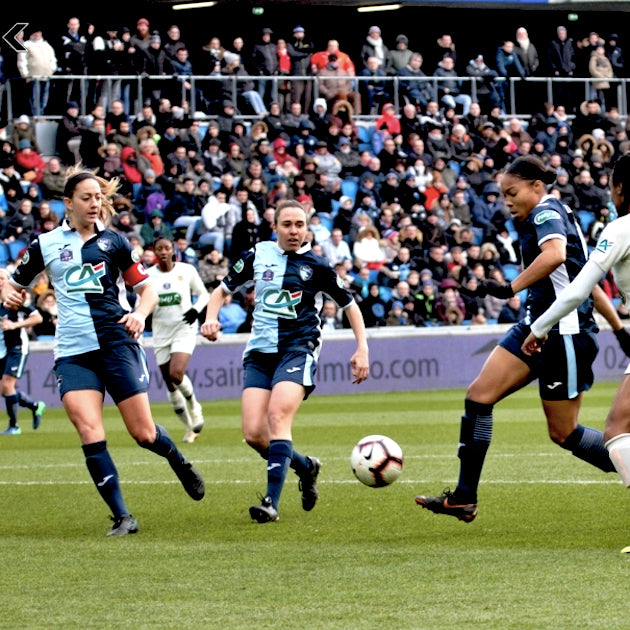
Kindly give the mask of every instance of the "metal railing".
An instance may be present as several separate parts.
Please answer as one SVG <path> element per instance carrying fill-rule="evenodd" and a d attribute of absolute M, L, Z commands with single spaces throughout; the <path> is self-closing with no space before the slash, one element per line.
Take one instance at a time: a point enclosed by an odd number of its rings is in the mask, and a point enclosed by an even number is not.
<path fill-rule="evenodd" d="M 290 99 L 290 86 L 292 82 L 310 83 L 312 101 L 320 96 L 319 82 L 326 79 L 315 76 L 242 76 L 236 77 L 197 75 L 184 76 L 108 75 L 55 75 L 47 79 L 35 77 L 29 82 L 19 79 L 8 79 L 5 86 L 6 102 L 6 118 L 10 121 L 25 111 L 16 111 L 17 104 L 30 103 L 30 115 L 37 119 L 45 117 L 53 120 L 64 116 L 66 102 L 73 99 L 79 103 L 81 115 L 89 114 L 94 104 L 98 102 L 108 107 L 112 100 L 122 99 L 126 106 L 126 113 L 133 116 L 139 113 L 142 103 L 159 95 L 169 97 L 175 106 L 188 101 L 190 112 L 200 111 L 210 116 L 220 111 L 220 101 L 230 98 L 242 111 L 241 118 L 254 119 L 259 116 L 248 106 L 245 87 L 265 94 L 266 102 Z M 531 77 L 526 79 L 497 77 L 494 82 L 497 87 L 503 86 L 503 115 L 527 118 L 532 114 L 532 89 L 536 92 L 536 111 L 541 110 L 544 102 L 554 103 L 562 89 L 570 88 L 573 102 L 562 104 L 575 108 L 583 101 L 598 96 L 593 86 L 602 79 L 584 78 Z M 385 83 L 392 102 L 399 113 L 406 101 L 403 86 L 407 80 L 404 76 L 378 77 L 379 82 Z M 624 120 L 628 114 L 627 79 L 609 78 L 611 98 Z M 364 89 L 373 79 L 367 77 L 351 76 L 353 103 L 361 103 L 364 98 Z M 455 79 L 462 84 L 462 92 L 477 100 L 481 79 L 461 75 Z M 428 76 L 424 81 L 438 95 L 443 78 Z M 371 120 L 381 112 L 366 112 L 362 109 L 354 114 L 357 119 Z M 42 95 L 49 92 L 48 105 L 42 110 Z"/>

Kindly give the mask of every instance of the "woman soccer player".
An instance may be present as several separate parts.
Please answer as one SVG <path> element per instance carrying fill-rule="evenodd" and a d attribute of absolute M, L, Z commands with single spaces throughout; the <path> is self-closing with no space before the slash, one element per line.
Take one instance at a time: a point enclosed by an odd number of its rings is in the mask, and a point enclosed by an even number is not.
<path fill-rule="evenodd" d="M 183 442 L 192 443 L 198 436 L 203 427 L 204 422 L 202 408 L 195 395 L 192 382 L 186 374 L 186 370 L 196 344 L 199 314 L 207 304 L 209 294 L 195 267 L 191 264 L 175 261 L 173 241 L 166 237 L 158 237 L 154 242 L 154 251 L 158 262 L 147 270 L 158 296 L 158 304 L 152 314 L 152 328 L 154 353 L 168 391 L 168 397 L 176 414 L 186 426 Z M 192 303 L 192 294 L 197 297 L 195 304 Z"/>
<path fill-rule="evenodd" d="M 29 340 L 26 328 L 42 323 L 43 318 L 40 312 L 32 306 L 24 306 L 17 310 L 10 310 L 0 305 L 0 340 L 0 352 L 3 356 L 0 360 L 0 393 L 4 396 L 9 422 L 8 428 L 0 433 L 4 435 L 19 435 L 21 431 L 18 420 L 19 407 L 24 406 L 32 411 L 32 425 L 35 430 L 40 426 L 42 416 L 46 406 L 43 401 L 34 401 L 23 392 L 17 388 L 17 382 L 21 378 L 29 353 Z M 5 269 L 0 269 L 0 294 L 9 278 L 9 272 Z"/>
<path fill-rule="evenodd" d="M 223 282 L 210 295 L 205 323 L 201 326 L 201 333 L 210 340 L 215 340 L 220 329 L 218 314 L 225 296 L 252 279 L 255 284 L 255 302 L 252 331 L 243 355 L 244 379 L 242 398 L 242 429 L 246 442 L 267 460 L 267 490 L 261 504 L 250 507 L 250 516 L 259 523 L 278 520 L 278 506 L 282 489 L 289 467 L 293 468 L 300 480 L 303 510 L 312 510 L 318 498 L 316 480 L 321 466 L 318 458 L 305 456 L 294 450 L 292 440 L 292 423 L 301 403 L 314 389 L 314 376 L 322 338 L 319 315 L 321 293 L 326 294 L 344 309 L 356 339 L 357 347 L 350 360 L 354 384 L 364 381 L 369 373 L 368 350 L 364 324 L 360 309 L 328 264 L 312 252 L 309 244 L 305 242 L 308 226 L 308 214 L 298 201 L 288 200 L 279 203 L 275 211 L 274 224 L 277 240 L 258 243 L 236 262 Z"/>
<path fill-rule="evenodd" d="M 522 347 L 523 352 L 529 357 L 537 357 L 545 352 L 559 321 L 564 321 L 569 313 L 585 300 L 603 276 L 612 270 L 616 282 L 624 299 L 630 294 L 630 195 L 625 195 L 630 189 L 630 156 L 626 155 L 620 157 L 613 169 L 610 182 L 612 200 L 618 212 L 618 217 L 604 228 L 595 247 L 582 270 L 551 306 L 532 323 L 531 330 Z M 611 461 L 625 485 L 630 488 L 630 365 L 625 372 L 606 420 L 604 439 Z"/>
<path fill-rule="evenodd" d="M 459 443 L 460 473 L 456 491 L 445 490 L 441 496 L 416 496 L 416 503 L 435 513 L 450 515 L 469 523 L 477 516 L 477 492 L 484 460 L 491 441 L 493 422 L 493 405 L 537 378 L 550 438 L 576 456 L 606 472 L 615 471 L 604 445 L 602 432 L 578 424 L 578 415 L 583 392 L 589 389 L 593 382 L 592 363 L 598 351 L 591 299 L 584 298 L 549 336 L 548 342 L 541 353 L 531 356 L 522 352 L 521 345 L 529 333 L 530 323 L 549 307 L 562 289 L 578 275 L 587 258 L 587 249 L 576 219 L 571 210 L 546 192 L 556 175 L 536 157 L 526 156 L 516 160 L 507 167 L 501 179 L 501 186 L 505 201 L 520 234 L 524 269 L 509 285 L 485 284 L 487 292 L 505 299 L 528 288 L 525 319 L 511 327 L 487 359 L 479 374 L 467 390 Z M 598 286 L 592 289 L 598 310 L 620 329 L 621 324 L 603 290 Z"/>
<path fill-rule="evenodd" d="M 114 523 L 108 535 L 132 534 L 138 531 L 137 521 L 129 512 L 122 495 L 117 471 L 108 451 L 103 420 L 104 391 L 108 392 L 116 404 L 131 436 L 143 447 L 165 457 L 189 495 L 196 500 L 202 500 L 205 490 L 203 479 L 179 451 L 164 428 L 156 425 L 152 418 L 147 391 L 149 377 L 143 348 L 137 341 L 143 332 L 146 318 L 156 305 L 157 296 L 138 257 L 125 237 L 106 227 L 114 212 L 111 200 L 117 188 L 118 180 L 106 180 L 75 167 L 68 172 L 64 193 L 66 217 L 61 226 L 33 241 L 12 277 L 4 297 L 5 307 L 18 309 L 25 300 L 26 288 L 45 269 L 58 299 L 58 322 L 55 343 L 55 372 L 63 405 L 80 438 L 87 467 L 99 493 L 112 512 Z M 133 312 L 126 300 L 124 284 L 134 288 L 138 295 L 137 306 Z"/>

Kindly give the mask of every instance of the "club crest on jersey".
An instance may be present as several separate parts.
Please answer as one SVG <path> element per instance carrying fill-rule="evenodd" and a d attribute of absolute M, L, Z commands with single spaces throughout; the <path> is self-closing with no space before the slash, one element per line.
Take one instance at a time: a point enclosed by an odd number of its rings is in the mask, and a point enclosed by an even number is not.
<path fill-rule="evenodd" d="M 163 289 L 166 290 L 170 289 L 171 287 L 171 283 L 169 282 L 165 282 L 163 285 Z"/>
<path fill-rule="evenodd" d="M 299 274 L 302 280 L 306 282 L 307 281 L 311 278 L 313 274 L 313 270 L 310 266 L 306 265 L 302 265 L 299 269 Z"/>
<path fill-rule="evenodd" d="M 65 247 L 61 250 L 59 258 L 61 262 L 67 262 L 73 259 L 73 254 L 72 250 L 68 247 Z"/>
<path fill-rule="evenodd" d="M 100 250 L 104 252 L 108 251 L 111 248 L 112 244 L 111 240 L 107 238 L 99 238 L 97 241 L 97 245 Z"/>
<path fill-rule="evenodd" d="M 302 291 L 291 292 L 285 289 L 269 288 L 262 293 L 261 300 L 263 311 L 279 317 L 290 319 L 297 319 L 297 314 L 296 306 L 300 303 L 302 295 Z"/>
<path fill-rule="evenodd" d="M 69 293 L 103 293 L 103 287 L 99 279 L 106 274 L 104 261 L 94 265 L 88 263 L 71 267 L 64 275 L 65 284 Z"/>
<path fill-rule="evenodd" d="M 270 269 L 266 269 L 263 273 L 262 276 L 262 280 L 268 282 L 274 279 L 274 271 Z"/>

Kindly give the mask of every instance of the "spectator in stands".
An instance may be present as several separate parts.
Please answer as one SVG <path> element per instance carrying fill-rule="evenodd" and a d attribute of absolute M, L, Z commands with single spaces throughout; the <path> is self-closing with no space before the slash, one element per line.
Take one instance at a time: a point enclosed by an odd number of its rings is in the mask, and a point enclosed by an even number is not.
<path fill-rule="evenodd" d="M 77 17 L 72 17 L 68 20 L 67 27 L 67 31 L 61 36 L 60 43 L 60 55 L 58 55 L 59 66 L 64 73 L 70 75 L 82 75 L 87 73 L 86 49 L 88 42 L 86 37 L 80 31 L 81 26 L 80 21 Z M 80 84 L 75 80 L 69 80 L 67 86 L 67 100 L 76 100 L 80 95 Z"/>
<path fill-rule="evenodd" d="M 28 140 L 31 144 L 32 148 L 37 152 L 40 153 L 40 149 L 37 140 L 35 124 L 31 121 L 27 115 L 23 114 L 16 119 L 13 124 L 12 143 L 14 147 L 18 147 L 21 140 Z"/>
<path fill-rule="evenodd" d="M 356 74 L 356 69 L 352 60 L 348 54 L 341 51 L 337 40 L 332 39 L 327 42 L 326 50 L 313 53 L 311 57 L 311 67 L 313 74 L 317 74 L 321 70 L 330 62 L 329 56 L 334 54 L 338 66 L 350 76 L 354 77 Z"/>
<path fill-rule="evenodd" d="M 576 51 L 573 41 L 568 35 L 567 28 L 561 25 L 557 27 L 555 36 L 548 45 L 547 56 L 552 77 L 574 77 L 576 69 Z M 554 96 L 554 102 L 563 104 L 569 111 L 573 111 L 575 107 L 573 96 L 574 90 L 570 83 L 559 82 L 553 84 Z"/>
<path fill-rule="evenodd" d="M 260 40 L 254 44 L 252 51 L 251 65 L 252 69 L 252 74 L 261 77 L 270 77 L 278 74 L 279 64 L 277 49 L 277 45 L 272 40 L 273 32 L 271 28 L 266 27 L 262 29 Z M 266 105 L 271 102 L 272 84 L 271 80 L 258 79 L 258 92 L 265 106 L 264 113 L 266 113 Z"/>
<path fill-rule="evenodd" d="M 359 92 L 362 100 L 361 109 L 365 114 L 373 114 L 377 113 L 382 105 L 392 99 L 391 91 L 390 87 L 392 84 L 386 80 L 387 75 L 383 67 L 383 63 L 377 56 L 369 56 L 365 62 L 365 67 L 358 73 L 359 81 Z"/>
<path fill-rule="evenodd" d="M 485 62 L 483 55 L 477 54 L 474 58 L 469 61 L 466 67 L 466 74 L 475 79 L 475 83 L 476 97 L 483 111 L 490 111 L 491 107 L 503 105 L 501 93 L 497 87 L 496 79 L 498 75 L 497 71 L 490 68 Z"/>
<path fill-rule="evenodd" d="M 13 214 L 7 216 L 6 222 L 3 235 L 3 243 L 12 243 L 16 241 L 23 242 L 25 247 L 29 244 L 36 227 L 35 217 L 32 212 L 33 204 L 30 199 L 24 198 L 20 202 L 17 211 Z"/>
<path fill-rule="evenodd" d="M 462 109 L 462 115 L 466 116 L 469 112 L 472 100 L 470 96 L 463 91 L 463 84 L 462 80 L 457 78 L 458 76 L 454 66 L 454 60 L 452 56 L 446 55 L 437 65 L 432 75 L 439 78 L 438 84 L 438 98 L 442 104 L 455 109 L 457 105 L 461 105 Z"/>
<path fill-rule="evenodd" d="M 30 140 L 24 139 L 19 141 L 18 150 L 15 155 L 15 161 L 16 169 L 20 175 L 21 179 L 30 182 L 38 184 L 42 181 L 44 171 L 47 165 L 44 159 L 33 147 Z"/>
<path fill-rule="evenodd" d="M 336 53 L 331 53 L 328 58 L 328 63 L 320 69 L 316 69 L 315 72 L 319 80 L 319 90 L 321 95 L 326 99 L 328 107 L 331 108 L 337 100 L 353 100 L 356 110 L 358 103 L 354 100 L 352 75 L 348 71 L 340 65 Z"/>
<path fill-rule="evenodd" d="M 65 166 L 70 166 L 80 161 L 81 157 L 79 152 L 82 136 L 82 126 L 79 120 L 79 104 L 75 101 L 69 101 L 66 106 L 66 110 L 58 125 L 56 137 L 56 152 L 62 162 Z"/>
<path fill-rule="evenodd" d="M 606 111 L 607 96 L 611 89 L 611 84 L 608 79 L 614 78 L 614 73 L 612 64 L 606 53 L 605 45 L 602 43 L 596 46 L 591 54 L 588 65 L 589 75 L 598 80 L 591 82 L 591 94 L 593 98 L 597 98 L 600 104 L 602 113 Z"/>
<path fill-rule="evenodd" d="M 443 325 L 457 325 L 461 324 L 465 317 L 466 309 L 464 302 L 459 292 L 459 287 L 456 281 L 450 278 L 446 278 L 440 283 L 438 297 L 436 304 L 436 311 L 439 322 Z"/>
<path fill-rule="evenodd" d="M 417 52 L 411 52 L 409 58 L 405 65 L 398 69 L 397 74 L 399 78 L 400 94 L 403 99 L 414 105 L 416 109 L 422 108 L 426 108 L 428 103 L 436 98 L 431 80 L 427 76 L 425 72 L 421 69 L 423 62 L 423 58 L 421 54 Z"/>
<path fill-rule="evenodd" d="M 25 50 L 17 54 L 17 67 L 22 78 L 26 80 L 29 87 L 29 101 L 32 116 L 43 116 L 47 108 L 50 94 L 50 78 L 57 72 L 58 66 L 57 56 L 53 47 L 44 37 L 40 26 L 33 26 L 30 30 L 29 38 L 22 43 Z"/>
<path fill-rule="evenodd" d="M 314 46 L 312 42 L 305 37 L 305 29 L 300 25 L 296 25 L 293 29 L 293 37 L 292 41 L 287 42 L 287 48 L 291 63 L 291 74 L 298 77 L 311 75 L 311 56 L 314 51 Z M 310 111 L 312 100 L 312 82 L 299 79 L 291 81 L 291 86 L 290 103 L 299 102 L 304 112 Z"/>
<path fill-rule="evenodd" d="M 404 34 L 400 34 L 396 36 L 395 44 L 395 48 L 389 50 L 384 69 L 389 76 L 395 76 L 399 74 L 401 69 L 403 69 L 408 64 L 413 53 L 409 48 L 409 38 Z"/>
<path fill-rule="evenodd" d="M 64 184 L 67 168 L 61 164 L 60 159 L 56 156 L 52 156 L 48 160 L 42 175 L 42 179 L 40 183 L 40 187 L 42 191 L 42 195 L 45 199 L 52 200 L 62 200 L 64 195 Z"/>
<path fill-rule="evenodd" d="M 427 59 L 427 68 L 436 68 L 443 59 L 448 56 L 453 59 L 453 67 L 455 67 L 457 63 L 457 52 L 455 44 L 451 34 L 443 32 L 437 39 L 432 47 L 425 56 Z"/>

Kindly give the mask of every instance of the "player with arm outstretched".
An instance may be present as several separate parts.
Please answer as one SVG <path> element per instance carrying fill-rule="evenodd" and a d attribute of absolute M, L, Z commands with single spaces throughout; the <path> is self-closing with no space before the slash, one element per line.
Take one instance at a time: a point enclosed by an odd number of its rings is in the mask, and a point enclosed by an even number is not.
<path fill-rule="evenodd" d="M 278 504 L 289 467 L 293 468 L 300 480 L 303 510 L 312 510 L 318 498 L 316 481 L 320 468 L 319 459 L 298 453 L 293 447 L 292 424 L 301 403 L 315 388 L 314 378 L 322 340 L 320 314 L 323 293 L 327 295 L 345 311 L 357 342 L 357 348 L 350 360 L 353 382 L 360 383 L 369 376 L 368 348 L 364 323 L 359 307 L 329 264 L 311 250 L 310 244 L 305 244 L 308 227 L 308 213 L 298 201 L 288 200 L 279 203 L 275 211 L 274 228 L 278 240 L 259 243 L 236 262 L 225 279 L 212 293 L 208 304 L 206 320 L 200 332 L 210 340 L 215 340 L 220 329 L 218 314 L 225 295 L 233 292 L 247 282 L 253 281 L 255 286 L 255 302 L 252 331 L 243 354 L 244 379 L 242 397 L 242 429 L 246 442 L 267 461 L 267 488 L 261 503 L 250 508 L 250 516 L 259 523 L 278 520 Z"/>

